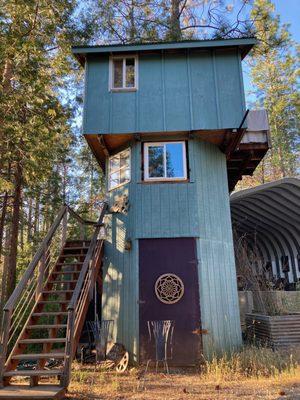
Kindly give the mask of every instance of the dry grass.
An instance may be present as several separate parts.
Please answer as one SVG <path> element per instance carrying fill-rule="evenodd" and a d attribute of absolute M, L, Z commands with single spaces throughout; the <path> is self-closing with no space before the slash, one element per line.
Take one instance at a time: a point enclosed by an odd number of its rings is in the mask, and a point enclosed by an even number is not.
<path fill-rule="evenodd" d="M 186 400 L 195 399 L 199 400 L 264 399 L 300 399 L 300 368 L 295 362 L 290 353 L 297 357 L 297 351 L 286 353 L 273 352 L 268 349 L 248 347 L 241 352 L 236 354 L 207 362 L 201 370 L 180 370 L 173 368 L 170 375 L 150 373 L 145 377 L 145 387 L 143 388 L 143 373 L 135 368 L 131 369 L 125 374 L 121 375 L 111 372 L 94 371 L 93 367 L 78 368 L 74 371 L 72 380 L 67 397 L 70 400 L 175 400 Z"/>

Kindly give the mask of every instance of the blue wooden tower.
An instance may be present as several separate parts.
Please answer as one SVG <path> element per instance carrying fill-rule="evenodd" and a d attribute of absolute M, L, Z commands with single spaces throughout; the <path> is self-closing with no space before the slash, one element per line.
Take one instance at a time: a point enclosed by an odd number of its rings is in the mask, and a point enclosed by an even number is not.
<path fill-rule="evenodd" d="M 175 320 L 173 358 L 175 363 L 185 365 L 195 364 L 202 354 L 234 349 L 241 344 L 241 334 L 229 200 L 229 195 L 242 175 L 251 174 L 267 150 L 266 144 L 241 141 L 246 129 L 246 114 L 241 62 L 256 42 L 252 37 L 243 39 L 190 41 L 170 43 L 90 46 L 72 48 L 73 52 L 85 69 L 85 88 L 83 132 L 91 149 L 105 173 L 110 211 L 106 218 L 107 232 L 104 254 L 102 305 L 102 318 L 114 320 L 114 339 L 128 348 L 134 360 L 142 361 L 149 357 L 147 321 L 168 319 Z"/>

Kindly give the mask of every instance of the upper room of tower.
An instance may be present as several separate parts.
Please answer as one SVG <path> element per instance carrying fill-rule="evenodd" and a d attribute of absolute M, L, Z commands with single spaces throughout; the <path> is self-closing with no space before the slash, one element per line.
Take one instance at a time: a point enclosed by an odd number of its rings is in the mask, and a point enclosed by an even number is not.
<path fill-rule="evenodd" d="M 85 68 L 85 88 L 83 134 L 115 134 L 168 132 L 235 129 L 239 127 L 246 111 L 241 62 L 255 44 L 256 38 L 240 38 L 242 39 L 199 40 L 175 42 L 122 44 L 73 47 L 73 54 Z"/>

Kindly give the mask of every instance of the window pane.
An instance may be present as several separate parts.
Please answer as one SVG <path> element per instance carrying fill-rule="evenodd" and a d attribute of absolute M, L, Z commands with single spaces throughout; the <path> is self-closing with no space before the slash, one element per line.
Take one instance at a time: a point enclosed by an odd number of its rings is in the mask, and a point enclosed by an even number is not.
<path fill-rule="evenodd" d="M 163 146 L 149 146 L 148 149 L 148 163 L 149 161 L 148 170 L 149 176 L 150 178 L 159 177 L 164 177 L 164 150 Z"/>
<path fill-rule="evenodd" d="M 120 171 L 120 184 L 128 182 L 130 179 L 130 174 L 129 169 L 125 169 Z"/>
<path fill-rule="evenodd" d="M 125 167 L 125 166 L 128 167 L 129 165 L 129 151 L 125 151 L 120 154 L 120 168 Z"/>
<path fill-rule="evenodd" d="M 113 60 L 113 87 L 116 88 L 121 88 L 123 85 L 122 73 L 123 69 L 123 59 L 116 59 L 118 60 Z"/>
<path fill-rule="evenodd" d="M 110 185 L 109 183 L 110 189 L 115 187 L 119 185 L 120 184 L 119 179 L 119 172 L 116 172 L 110 175 Z"/>
<path fill-rule="evenodd" d="M 167 177 L 183 178 L 184 176 L 184 166 L 183 153 L 182 149 L 183 145 L 182 143 L 170 143 L 166 144 L 166 159 L 167 173 Z"/>
<path fill-rule="evenodd" d="M 117 156 L 110 159 L 110 171 L 112 172 L 119 169 L 120 167 L 120 158 L 121 157 Z"/>
<path fill-rule="evenodd" d="M 134 87 L 135 85 L 135 76 L 134 78 L 135 70 L 134 66 L 135 62 L 135 59 L 133 58 L 127 58 L 126 61 L 126 87 Z"/>

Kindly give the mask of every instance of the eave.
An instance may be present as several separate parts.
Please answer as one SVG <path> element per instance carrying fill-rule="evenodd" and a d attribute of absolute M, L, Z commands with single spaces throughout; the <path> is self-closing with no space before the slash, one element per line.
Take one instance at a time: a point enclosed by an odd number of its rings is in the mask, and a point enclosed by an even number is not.
<path fill-rule="evenodd" d="M 116 53 L 120 54 L 127 53 L 162 51 L 169 52 L 167 51 L 198 49 L 219 49 L 238 48 L 240 51 L 242 59 L 246 56 L 253 46 L 258 42 L 256 38 L 252 37 L 247 38 L 233 39 L 221 39 L 199 40 L 193 40 L 174 42 L 139 43 L 135 44 L 119 44 L 107 45 L 85 46 L 72 46 L 72 52 L 81 64 L 84 65 L 86 58 L 90 55 L 95 55 L 112 54 Z"/>
<path fill-rule="evenodd" d="M 241 180 L 243 175 L 252 175 L 258 165 L 265 155 L 269 148 L 269 142 L 261 143 L 239 143 L 236 139 L 239 134 L 239 129 L 227 129 L 225 130 L 197 130 L 186 132 L 156 132 L 140 133 L 116 134 L 86 134 L 84 135 L 102 170 L 105 171 L 105 161 L 107 157 L 123 149 L 135 141 L 160 140 L 162 136 L 166 139 L 172 140 L 175 139 L 189 140 L 194 138 L 209 142 L 219 147 L 226 155 L 228 183 L 229 192 L 233 191 L 238 181 Z M 231 148 L 230 152 L 226 151 Z"/>

